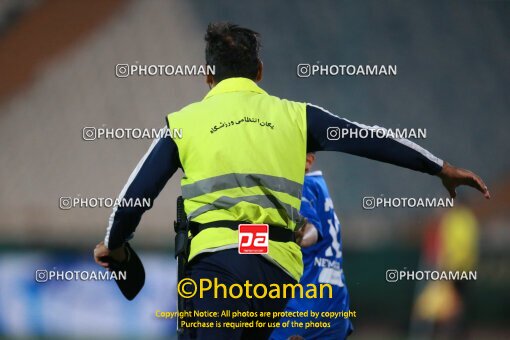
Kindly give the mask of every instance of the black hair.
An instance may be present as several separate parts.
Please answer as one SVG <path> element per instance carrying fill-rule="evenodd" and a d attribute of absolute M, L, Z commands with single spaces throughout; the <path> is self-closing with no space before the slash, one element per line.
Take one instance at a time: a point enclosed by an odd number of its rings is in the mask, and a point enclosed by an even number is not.
<path fill-rule="evenodd" d="M 215 72 L 213 76 L 214 80 L 218 83 L 222 80 L 233 77 L 242 77 L 254 80 L 256 79 L 258 71 L 260 43 L 260 34 L 254 31 L 228 22 L 215 22 L 208 25 L 205 37 L 206 45 L 205 54 L 206 60 L 206 64 L 214 67 Z"/>

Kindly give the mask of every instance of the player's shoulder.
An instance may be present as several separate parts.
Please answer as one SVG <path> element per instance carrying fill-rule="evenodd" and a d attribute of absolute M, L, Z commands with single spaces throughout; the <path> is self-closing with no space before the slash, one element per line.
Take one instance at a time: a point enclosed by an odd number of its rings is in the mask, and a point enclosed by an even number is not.
<path fill-rule="evenodd" d="M 323 176 L 321 171 L 317 170 L 318 171 L 313 171 L 308 173 L 305 175 L 304 184 L 304 191 L 307 191 L 313 193 L 315 197 L 316 196 L 320 190 L 321 192 L 324 185 L 324 183 Z"/>
<path fill-rule="evenodd" d="M 323 174 L 321 170 L 314 170 L 316 171 L 312 171 L 305 174 L 305 181 L 316 182 L 322 181 L 323 179 Z"/>
<path fill-rule="evenodd" d="M 316 190 L 317 191 L 323 192 L 328 190 L 326 182 L 324 177 L 322 171 L 318 170 L 305 174 L 305 183 Z"/>

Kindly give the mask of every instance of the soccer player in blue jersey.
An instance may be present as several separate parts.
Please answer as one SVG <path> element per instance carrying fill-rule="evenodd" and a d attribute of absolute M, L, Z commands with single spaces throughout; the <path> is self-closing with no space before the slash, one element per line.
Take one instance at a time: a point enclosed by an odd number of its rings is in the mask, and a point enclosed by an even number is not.
<path fill-rule="evenodd" d="M 349 298 L 343 271 L 342 244 L 340 224 L 334 210 L 333 203 L 330 197 L 326 183 L 320 171 L 309 172 L 311 167 L 315 160 L 315 155 L 308 152 L 306 161 L 305 178 L 300 212 L 309 222 L 298 232 L 297 241 L 302 248 L 304 267 L 304 272 L 300 282 L 305 288 L 307 284 L 313 284 L 318 286 L 322 283 L 329 283 L 333 288 L 333 298 L 313 299 L 295 297 L 289 301 L 285 311 L 344 312 L 345 316 L 349 316 Z M 349 318 L 313 318 L 309 313 L 307 318 L 282 318 L 280 322 L 291 321 L 303 322 L 303 327 L 277 328 L 272 334 L 272 339 L 304 338 L 309 339 L 344 339 L 352 332 L 353 328 Z M 321 322 L 329 323 L 329 327 L 321 327 Z M 350 315 L 355 317 L 355 312 L 351 311 Z"/>

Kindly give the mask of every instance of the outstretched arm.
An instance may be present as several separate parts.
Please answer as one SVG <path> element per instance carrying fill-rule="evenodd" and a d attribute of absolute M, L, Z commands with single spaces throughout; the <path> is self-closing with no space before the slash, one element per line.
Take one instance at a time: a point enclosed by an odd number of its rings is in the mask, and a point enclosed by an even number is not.
<path fill-rule="evenodd" d="M 131 174 L 120 194 L 118 198 L 121 201 L 136 201 L 141 202 L 146 201 L 150 201 L 150 206 L 131 206 L 127 207 L 123 206 L 115 207 L 110 217 L 108 226 L 104 242 L 99 243 L 94 251 L 94 256 L 97 263 L 104 267 L 108 267 L 107 263 L 101 261 L 101 257 L 110 256 L 121 263 L 124 258 L 125 252 L 123 248 L 124 243 L 131 238 L 145 211 L 151 208 L 154 201 L 170 178 L 180 166 L 177 146 L 173 140 L 169 137 L 154 140 L 146 154 L 145 154 Z"/>
<path fill-rule="evenodd" d="M 428 151 L 416 144 L 406 139 L 369 137 L 365 138 L 353 137 L 362 129 L 383 129 L 377 126 L 368 126 L 339 117 L 320 107 L 307 103 L 307 152 L 324 151 L 336 151 L 343 152 L 392 164 L 414 170 L 423 172 L 440 177 L 444 185 L 452 197 L 456 197 L 455 188 L 461 185 L 468 185 L 482 192 L 486 198 L 491 198 L 486 186 L 478 176 L 470 171 L 454 167 L 433 155 Z M 349 135 L 343 138 L 335 139 L 328 135 L 328 128 L 348 129 L 354 136 Z"/>

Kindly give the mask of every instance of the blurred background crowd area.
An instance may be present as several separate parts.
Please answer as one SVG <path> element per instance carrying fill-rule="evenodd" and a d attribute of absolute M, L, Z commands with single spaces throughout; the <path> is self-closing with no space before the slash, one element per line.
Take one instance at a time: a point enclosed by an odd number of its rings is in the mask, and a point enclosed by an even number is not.
<path fill-rule="evenodd" d="M 355 338 L 369 338 L 374 335 L 432 337 L 448 315 L 422 306 L 427 296 L 446 296 L 444 302 L 456 316 L 461 314 L 468 336 L 509 337 L 510 299 L 510 231 L 509 227 L 510 185 L 510 146 L 508 142 L 510 70 L 510 1 L 427 2 L 385 1 L 326 1 L 314 4 L 308 1 L 246 3 L 222 0 L 212 2 L 156 0 L 146 1 L 0 0 L 0 180 L 0 334 L 7 336 L 23 335 L 64 336 L 147 334 L 158 336 L 174 333 L 175 323 L 154 319 L 155 309 L 175 310 L 175 277 L 172 224 L 181 171 L 174 176 L 140 224 L 133 243 L 148 264 L 148 285 L 134 303 L 124 302 L 112 283 L 69 282 L 35 283 L 32 276 L 37 268 L 94 268 L 91 255 L 94 245 L 103 239 L 111 208 L 59 208 L 59 197 L 116 197 L 152 141 L 135 139 L 83 141 L 83 127 L 130 128 L 163 128 L 165 115 L 203 97 L 208 89 L 202 76 L 132 76 L 119 79 L 114 73 L 116 64 L 197 65 L 204 64 L 204 30 L 210 21 L 227 20 L 261 32 L 264 76 L 261 86 L 272 95 L 319 105 L 349 120 L 392 128 L 427 128 L 427 138 L 416 142 L 450 163 L 475 171 L 485 179 L 494 198 L 488 202 L 471 189 L 459 189 L 463 209 L 382 208 L 363 210 L 362 197 L 448 197 L 438 178 L 344 154 L 319 153 L 316 168 L 323 171 L 342 225 L 346 277 L 351 293 L 352 308 L 358 312 Z M 453 246 L 478 274 L 478 279 L 462 288 L 462 304 L 445 289 L 411 281 L 387 283 L 384 276 L 387 269 L 442 268 L 435 254 Z M 302 64 L 398 65 L 396 77 L 329 76 L 297 77 L 296 66 Z M 461 225 L 470 224 L 469 241 L 459 233 L 444 225 Z M 107 325 L 92 311 L 104 307 L 113 315 Z M 462 211 L 463 217 L 451 222 L 447 214 Z M 61 324 L 65 314 L 71 321 Z"/>

